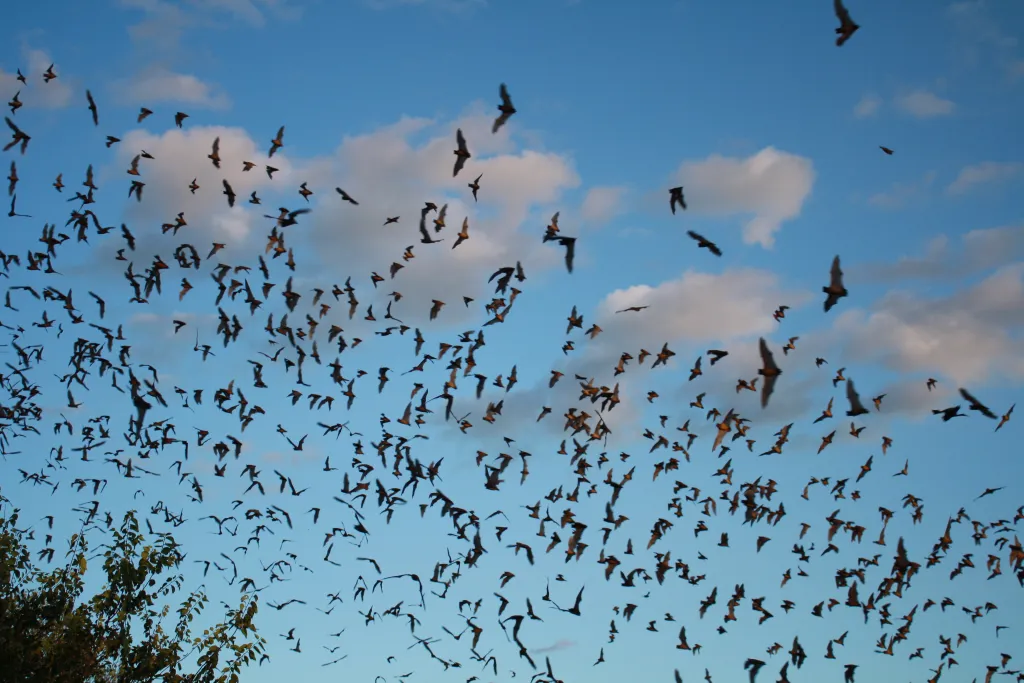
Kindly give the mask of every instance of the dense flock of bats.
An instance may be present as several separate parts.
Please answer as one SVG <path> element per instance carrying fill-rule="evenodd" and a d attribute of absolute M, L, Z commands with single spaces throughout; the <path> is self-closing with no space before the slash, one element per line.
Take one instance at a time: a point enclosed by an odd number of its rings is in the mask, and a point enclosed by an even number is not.
<path fill-rule="evenodd" d="M 299 255 L 289 243 L 310 207 L 270 213 L 264 251 L 231 265 L 216 260 L 226 244 L 196 245 L 185 208 L 159 229 L 168 258 L 140 254 L 131 227 L 107 225 L 97 210 L 99 191 L 90 165 L 63 228 L 46 223 L 38 247 L 23 253 L 0 251 L 6 309 L 37 317 L 30 327 L 0 322 L 8 337 L 0 412 L 0 444 L 7 467 L 16 466 L 23 485 L 75 492 L 82 525 L 103 530 L 115 523 L 103 502 L 108 483 L 174 474 L 188 502 L 177 510 L 162 499 L 148 509 L 147 527 L 213 524 L 235 550 L 195 561 L 245 592 L 273 591 L 308 572 L 333 591 L 332 568 L 348 563 L 367 567 L 351 589 L 326 593 L 320 612 L 355 610 L 368 627 L 391 618 L 408 624 L 410 648 L 421 648 L 444 670 L 477 668 L 465 681 L 509 675 L 524 663 L 537 683 L 559 681 L 549 656 L 541 663 L 527 644 L 532 621 L 563 619 L 567 633 L 581 615 L 608 621 L 607 644 L 595 647 L 595 667 L 635 616 L 652 632 L 679 627 L 674 648 L 697 655 L 703 646 L 692 635 L 694 624 L 711 619 L 723 636 L 737 620 L 757 619 L 772 643 L 762 652 L 745 652 L 723 676 L 733 681 L 742 666 L 752 683 L 770 662 L 777 682 L 797 681 L 807 657 L 841 658 L 848 630 L 835 634 L 819 652 L 768 620 L 795 609 L 825 619 L 835 610 L 859 614 L 850 627 L 877 628 L 877 654 L 923 660 L 931 683 L 956 669 L 967 629 L 984 627 L 979 639 L 997 638 L 1009 627 L 995 622 L 996 600 L 962 604 L 947 595 L 904 597 L 919 572 L 949 572 L 950 582 L 974 574 L 996 594 L 994 578 L 1024 585 L 1024 550 L 1014 528 L 1024 519 L 1024 505 L 1009 518 L 983 521 L 963 507 L 951 513 L 940 538 L 885 538 L 890 522 L 900 515 L 921 523 L 925 501 L 911 493 L 889 508 L 857 509 L 860 485 L 876 465 L 873 454 L 853 472 L 810 477 L 799 498 L 832 497 L 840 507 L 823 519 L 803 520 L 788 539 L 773 531 L 796 504 L 770 476 L 741 481 L 742 459 L 725 456 L 735 444 L 752 457 L 782 455 L 795 424 L 755 435 L 740 408 L 705 405 L 702 392 L 688 405 L 694 415 L 678 422 L 666 415 L 643 432 L 650 453 L 610 453 L 608 416 L 620 402 L 618 375 L 674 367 L 668 341 L 659 349 L 623 350 L 606 383 L 576 374 L 580 392 L 574 406 L 537 406 L 538 419 L 563 419 L 565 436 L 554 454 L 568 476 L 539 501 L 521 505 L 508 503 L 510 466 L 520 462 L 519 485 L 527 481 L 532 454 L 504 435 L 498 452 L 475 451 L 481 486 L 505 508 L 479 515 L 461 504 L 458 490 L 442 490 L 443 459 L 423 463 L 412 448 L 432 424 L 454 423 L 451 459 L 459 458 L 457 438 L 475 427 L 456 405 L 474 404 L 496 388 L 480 419 L 496 429 L 506 395 L 518 382 L 515 363 L 480 373 L 486 335 L 506 321 L 527 278 L 524 263 L 500 265 L 489 278 L 496 290 L 479 328 L 434 340 L 398 318 L 401 292 L 390 292 L 373 343 L 400 342 L 417 383 L 395 390 L 390 367 L 345 370 L 342 363 L 364 340 L 347 335 L 341 324 L 320 324 L 335 303 L 353 319 L 366 302 L 365 320 L 376 324 L 371 297 L 415 258 L 412 245 L 387 268 L 301 291 L 293 285 Z M 167 270 L 181 274 L 178 301 L 189 295 L 204 268 L 210 275 L 220 349 L 260 336 L 265 350 L 248 359 L 252 377 L 216 377 L 218 344 L 204 342 L 197 330 L 192 351 L 204 363 L 206 387 L 166 385 L 155 366 L 135 363 L 123 321 L 108 320 L 103 296 L 71 287 L 57 268 L 59 255 L 71 247 L 89 248 L 93 239 L 121 240 L 114 266 L 124 271 L 124 297 L 137 307 L 162 296 Z M 330 444 L 345 436 L 353 449 L 348 468 L 334 449 L 322 469 L 339 487 L 332 500 L 299 501 L 308 488 L 280 468 L 267 475 L 248 458 L 242 435 L 254 421 L 272 420 L 292 451 L 302 453 L 309 435 L 295 436 L 255 400 L 264 391 L 283 404 L 325 415 L 347 410 L 365 390 L 396 400 L 380 418 L 379 437 L 370 437 L 370 426 L 322 418 L 312 439 Z M 753 554 L 768 543 L 792 545 L 793 565 L 782 573 L 779 591 L 814 572 L 834 572 L 835 593 L 813 596 L 798 590 L 776 603 L 747 583 L 719 586 L 700 565 L 707 559 L 701 533 L 728 549 L 748 524 Z M 367 549 L 389 539 L 370 511 L 376 505 L 384 524 L 409 510 L 444 519 L 460 548 L 446 548 L 429 573 L 386 573 Z M 636 544 L 617 502 L 634 476 L 690 479 L 704 471 L 718 492 L 677 481 L 665 489 L 662 515 Z M 864 402 L 842 367 L 832 377 L 822 357 L 801 361 L 794 334 L 781 349 L 791 362 L 813 362 L 839 392 L 854 439 L 885 409 L 884 394 Z M 27 229 L 17 205 L 17 155 L 30 152 L 31 123 L 21 121 L 21 90 L 9 100 L 10 208 L 7 234 Z M 581 562 L 595 562 L 626 597 L 608 614 L 590 614 L 583 585 L 562 589 Z M 784 374 L 767 339 L 759 339 L 760 369 L 735 368 L 737 403 L 748 389 L 766 406 Z M 521 604 L 502 595 L 508 585 L 550 552 L 564 556 L 565 570 Z M 645 602 L 651 581 L 701 593 L 697 613 L 674 615 Z M 975 414 L 993 420 L 996 433 L 1012 418 L 1013 406 L 998 414 L 965 389 L 958 390 L 965 403 L 931 410 L 942 422 Z M 962 612 L 962 628 L 940 636 L 938 644 L 914 641 L 913 626 L 933 610 Z M 273 136 L 262 168 L 246 159 L 221 159 L 219 138 L 210 140 L 209 164 L 274 175 L 273 157 L 286 146 L 284 125 Z M 448 206 L 425 201 L 419 219 L 420 249 L 443 248 Z M 303 599 L 268 598 L 265 606 L 298 624 L 279 635 L 302 654 Z M 238 422 L 238 436 L 182 425 L 183 411 L 213 411 Z M 147 166 L 161 161 L 140 149 L 127 170 L 127 198 L 144 203 Z M 281 540 L 296 525 L 323 526 L 322 548 L 308 553 Z M 838 255 L 823 288 L 825 314 L 848 296 Z M 572 273 L 576 238 L 562 234 L 556 212 L 540 238 L 564 249 L 565 267 Z M 67 410 L 44 409 L 40 369 L 66 386 Z M 463 596 L 457 580 L 471 570 L 495 574 L 493 591 Z M 1006 652 L 973 677 L 991 683 L 996 676 L 1024 678 Z M 230 484 L 229 473 L 245 487 L 236 499 L 211 510 L 203 491 Z M 689 382 L 729 361 L 725 350 L 709 349 L 688 371 Z M 47 457 L 16 448 L 20 439 L 51 432 L 54 444 Z M 471 141 L 456 130 L 453 177 L 472 163 Z M 834 0 L 840 47 L 859 29 L 839 0 Z M 246 194 L 227 183 L 211 189 L 183 177 L 191 193 L 220 191 L 230 207 Z M 593 339 L 602 331 L 574 307 L 566 329 Z M 104 382 L 117 392 L 127 411 L 83 397 Z M 391 582 L 405 582 L 411 590 L 385 610 L 364 605 L 376 595 L 400 590 Z M 429 621 L 428 604 L 457 601 L 457 616 L 443 624 Z M 53 65 L 42 74 L 17 75 L 27 94 L 59 77 Z M 507 537 L 512 515 L 538 528 L 538 541 Z M 501 84 L 495 134 L 516 112 L 507 88 Z M 202 479 L 193 471 L 197 448 L 214 454 L 213 476 Z M 66 365 L 43 352 L 61 336 L 73 339 Z M 687 208 L 682 186 L 669 189 L 670 213 Z M 53 535 L 44 530 L 39 559 L 54 560 Z M 469 216 L 449 244 L 456 249 L 471 237 Z M 84 92 L 93 126 L 102 122 L 94 95 Z M 341 644 L 328 649 L 327 667 L 347 659 Z M 675 525 L 692 525 L 693 539 L 669 539 Z M 721 256 L 718 245 L 690 230 L 699 247 Z M 425 323 L 437 321 L 447 303 L 434 299 Z M 813 424 L 837 419 L 832 398 Z M 887 435 L 872 440 L 883 456 L 896 445 Z M 844 681 L 853 683 L 858 663 L 842 664 Z M 338 186 L 338 201 L 358 206 L 358 198 Z M 642 320 L 648 305 L 616 311 Z M 480 174 L 468 186 L 475 202 L 483 188 Z M 821 437 L 818 454 L 833 442 L 839 427 Z M 789 306 L 780 303 L 773 317 L 782 327 Z M 305 202 L 316 190 L 303 181 L 297 193 Z M 63 172 L 53 180 L 54 193 L 66 194 Z M 584 516 L 591 497 L 605 515 Z M 378 675 L 376 681 L 405 680 L 411 673 Z M 145 497 L 145 484 L 130 482 L 136 501 Z M 382 227 L 396 231 L 400 216 L 386 216 Z M 909 459 L 889 477 L 909 476 Z M 176 112 L 173 124 L 182 129 L 189 114 Z M 136 121 L 159 115 L 142 106 Z M 174 334 L 194 323 L 172 320 Z M 550 388 L 565 374 L 551 369 Z M 701 666 L 707 683 L 717 673 Z M 107 149 L 121 140 L 107 134 Z"/>

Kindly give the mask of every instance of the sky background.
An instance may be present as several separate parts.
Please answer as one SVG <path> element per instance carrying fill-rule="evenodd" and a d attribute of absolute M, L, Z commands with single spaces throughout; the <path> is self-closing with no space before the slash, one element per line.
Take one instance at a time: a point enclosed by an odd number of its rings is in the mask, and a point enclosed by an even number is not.
<path fill-rule="evenodd" d="M 58 301 L 45 308 L 64 330 L 37 328 L 43 303 L 16 289 L 0 321 L 23 330 L 17 344 L 46 343 L 44 361 L 29 374 L 42 388 L 40 437 L 9 438 L 0 483 L 28 525 L 55 513 L 55 545 L 79 527 L 75 506 L 98 497 L 70 486 L 76 477 L 108 479 L 101 506 L 115 515 L 136 507 L 160 530 L 169 526 L 149 511 L 159 500 L 188 520 L 173 531 L 189 553 L 185 569 L 193 586 L 203 582 L 201 561 L 227 551 L 261 590 L 258 624 L 273 657 L 242 680 L 384 680 L 505 681 L 534 674 L 498 626 L 496 590 L 511 602 L 503 615 L 525 614 L 527 597 L 543 621 L 527 620 L 520 635 L 543 672 L 545 656 L 564 681 L 683 680 L 746 681 L 745 657 L 768 661 L 760 680 L 774 680 L 796 634 L 810 657 L 791 681 L 841 681 L 845 664 L 856 663 L 858 680 L 926 680 L 943 659 L 939 636 L 967 635 L 948 678 L 979 681 L 1004 652 L 1023 659 L 1024 596 L 994 529 L 976 546 L 969 521 L 953 527 L 954 545 L 940 565 L 921 571 L 902 599 L 889 597 L 892 626 L 840 604 L 819 619 L 809 613 L 820 600 L 847 597 L 834 572 L 881 553 L 860 591 L 863 599 L 888 574 L 899 536 L 922 564 L 958 509 L 985 523 L 1012 519 L 1022 501 L 1019 415 L 1000 430 L 977 413 L 943 424 L 929 411 L 962 403 L 955 390 L 966 386 L 1000 416 L 1017 400 L 1024 375 L 1024 138 L 1020 134 L 1024 100 L 1024 4 L 988 1 L 848 4 L 862 30 L 837 50 L 831 3 L 681 2 L 358 0 L 339 2 L 122 0 L 118 2 L 22 4 L 6 9 L 0 52 L 0 99 L 23 101 L 13 120 L 33 137 L 26 154 L 4 153 L 3 168 L 18 162 L 17 218 L 1 216 L 4 253 L 23 255 L 3 285 L 70 290 L 85 321 L 123 330 L 124 343 L 139 379 L 154 365 L 170 408 L 151 411 L 191 444 L 183 467 L 204 485 L 201 506 L 171 469 L 185 450 L 172 443 L 146 460 L 122 442 L 131 402 L 94 373 L 70 409 L 59 381 L 75 338 L 103 341 L 100 331 L 72 323 Z M 413 582 L 398 579 L 359 600 L 352 594 L 358 577 L 374 583 L 373 556 L 386 576 L 411 571 L 422 577 L 469 548 L 435 506 L 419 515 L 433 486 L 424 481 L 387 525 L 376 502 L 376 480 L 402 487 L 374 453 L 384 413 L 390 434 L 411 438 L 412 455 L 426 465 L 444 458 L 436 488 L 478 516 L 486 555 L 422 610 Z M 475 378 L 459 376 L 454 411 L 474 424 L 465 435 L 444 419 L 440 400 L 421 429 L 398 425 L 414 380 L 439 395 L 452 353 L 415 375 L 413 328 L 422 329 L 426 354 L 487 322 L 493 271 L 519 261 L 528 276 L 504 324 L 486 327 L 475 371 L 489 377 L 481 400 L 474 399 Z M 285 232 L 298 268 L 267 258 L 275 288 L 254 317 L 240 297 L 220 304 L 245 325 L 238 342 L 224 349 L 218 336 L 213 265 L 250 266 L 227 277 L 262 287 L 257 264 L 278 206 L 313 209 Z M 609 388 L 619 381 L 622 403 L 604 416 L 614 434 L 588 446 L 591 471 L 576 503 L 542 500 L 553 489 L 574 489 L 573 442 L 561 416 L 580 401 L 577 374 Z M 263 326 L 287 312 L 280 294 L 289 275 L 303 298 L 289 320 L 301 328 L 317 286 L 330 306 L 315 332 L 323 365 L 306 358 L 305 388 L 282 366 Z M 630 519 L 612 533 L 603 551 L 654 576 L 655 552 L 670 551 L 704 581 L 605 582 L 599 559 L 609 485 L 636 467 L 614 510 Z M 358 440 L 370 465 L 362 547 L 336 536 L 329 565 L 323 539 L 333 526 L 355 526 L 352 510 L 337 502 L 344 474 L 358 480 L 352 457 Z M 778 483 L 769 507 L 787 509 L 777 527 L 743 525 L 718 495 L 759 479 Z M 89 417 L 110 415 L 109 449 L 160 475 L 129 482 L 97 451 L 84 463 L 72 452 Z M 123 222 L 139 240 L 131 259 L 137 274 L 164 258 L 163 294 L 134 305 L 118 253 Z M 67 217 L 89 164 L 95 169 L 97 219 L 115 230 L 78 244 Z M 711 449 L 716 423 L 688 405 L 701 392 L 705 409 L 735 410 L 750 420 L 751 453 L 741 438 L 723 457 Z M 735 382 L 757 376 L 757 337 L 765 336 L 784 372 L 767 409 Z M 583 559 L 564 562 L 568 529 L 548 522 L 543 539 L 523 506 L 538 502 L 557 521 L 568 507 L 587 527 Z M 47 221 L 71 236 L 53 263 L 59 276 L 25 271 L 25 257 Z M 325 336 L 333 323 L 364 343 L 338 357 L 358 396 L 349 411 L 327 365 L 339 354 Z M 212 394 L 231 381 L 266 412 L 242 432 L 237 415 L 217 411 Z M 498 657 L 498 675 L 471 659 L 459 614 L 460 599 L 483 600 L 475 620 L 484 630 L 477 652 Z M 864 400 L 887 395 L 851 437 L 843 384 L 829 381 L 844 367 Z M 420 244 L 416 220 L 425 201 L 449 205 L 441 245 Z M 415 635 L 440 639 L 434 652 L 462 666 L 446 670 L 414 644 L 408 617 L 377 616 L 400 601 L 421 620 Z M 563 234 L 578 237 L 575 272 L 566 273 L 560 248 L 540 240 L 555 211 Z M 831 512 L 866 529 L 862 544 L 838 535 L 839 553 L 822 556 Z M 514 456 L 499 492 L 486 490 L 476 452 Z M 665 342 L 677 354 L 664 369 L 633 361 L 618 378 L 611 373 L 622 352 L 658 351 Z M 850 295 L 824 315 L 821 290 L 839 253 Z M 518 112 L 497 135 L 490 132 L 500 83 L 507 83 Z M 238 586 L 213 568 L 204 579 L 212 601 L 238 602 Z M 916 605 L 913 629 L 891 658 L 874 651 Z M 211 446 L 230 434 L 245 444 L 219 479 Z M 687 419 L 696 438 L 687 461 L 643 436 L 645 429 L 685 445 Z M 690 383 L 687 371 L 708 348 L 726 349 L 730 356 Z M 144 199 L 128 198 L 128 166 L 141 149 L 155 157 L 141 162 Z M 350 277 L 361 305 L 353 320 L 329 291 Z M 462 127 L 474 158 L 452 179 L 454 130 Z M 387 295 L 402 292 L 392 312 L 413 330 L 382 336 Z M 193 243 L 203 260 L 200 270 L 181 270 L 172 255 L 180 243 Z M 581 618 L 559 612 L 541 599 L 547 586 L 563 608 L 585 586 Z M 736 583 L 747 593 L 725 635 L 716 632 Z M 287 127 L 272 181 L 260 170 L 280 125 Z M 294 528 L 242 514 L 273 505 L 289 510 Z M 206 515 L 228 516 L 238 499 L 239 535 L 229 539 Z M 330 411 L 288 398 L 293 389 L 337 397 Z M 265 568 L 289 551 L 294 569 L 271 585 Z M 682 184 L 690 209 L 671 215 L 666 189 Z M 783 454 L 760 457 L 787 423 L 795 423 Z M 324 436 L 316 422 L 348 423 L 360 436 Z M 255 464 L 267 494 L 246 493 L 245 464 Z M 923 501 L 923 520 L 915 526 L 902 498 L 910 492 Z M 719 244 L 723 258 L 696 248 L 688 228 Z M 184 407 L 174 388 L 205 390 L 203 404 Z M 659 517 L 675 525 L 652 549 L 644 549 Z M 749 601 L 761 596 L 774 617 L 760 627 Z M 57 490 L 24 482 L 18 471 L 47 473 Z M 369 277 L 396 262 L 406 267 L 374 289 Z M 239 550 L 259 522 L 269 525 L 258 548 Z M 535 567 L 506 547 L 518 540 L 533 546 Z M 961 610 L 990 602 L 1000 607 L 975 622 Z M 491 382 L 516 366 L 519 382 L 508 392 Z M 279 493 L 276 470 L 292 478 L 301 497 Z M 100 126 L 92 126 L 84 97 L 88 87 L 99 105 Z M 966 552 L 977 565 L 950 582 L 949 573 Z M 719 600 L 702 621 L 695 610 L 716 586 Z M 652 480 L 653 466 L 674 456 L 680 468 Z M 175 237 L 160 230 L 181 211 L 188 223 Z M 879 547 L 880 505 L 896 512 Z M 529 479 L 519 485 L 519 450 L 531 453 Z M 263 363 L 266 389 L 254 388 L 251 359 Z M 700 654 L 675 649 L 679 624 Z M 584 317 L 583 330 L 564 331 L 573 305 Z M 74 436 L 52 434 L 62 414 L 77 427 Z M 987 580 L 990 554 L 1001 556 L 1003 575 Z M 834 660 L 824 659 L 827 642 L 847 632 Z M 233 185 L 240 203 L 228 209 L 220 180 Z M 487 424 L 486 404 L 503 399 L 503 413 Z M 222 170 L 205 158 L 219 135 Z M 465 216 L 472 237 L 450 249 Z M 63 464 L 47 456 L 56 439 L 66 446 Z M 197 337 L 217 354 L 205 361 L 193 350 Z M 436 321 L 427 318 L 433 298 L 447 302 Z M 834 396 L 834 419 L 812 423 Z M 393 368 L 388 386 L 376 391 L 381 366 Z M 717 516 L 701 514 L 708 495 L 718 501 Z M 821 438 L 836 429 L 835 443 L 816 455 Z M 465 185 L 482 173 L 478 203 Z M 341 203 L 334 187 L 346 189 L 360 205 Z M 89 290 L 108 302 L 102 322 Z M 812 476 L 831 480 L 799 497 Z M 630 623 L 612 610 L 638 604 Z M 46 85 L 40 76 L 52 62 L 59 77 Z M 731 458 L 732 483 L 714 475 Z M 796 542 L 809 550 L 807 564 L 790 552 Z M 302 653 L 281 636 L 294 626 Z M 604 331 L 592 340 L 581 333 L 596 322 Z M 948 596 L 956 607 L 921 609 Z M 845 499 L 828 493 L 846 477 Z M 195 288 L 179 302 L 182 276 Z M 328 593 L 344 598 L 328 616 Z M 1007 488 L 976 502 L 987 486 Z M 678 495 L 683 517 L 666 507 Z M 207 261 L 212 242 L 228 245 Z M 304 599 L 279 611 L 267 604 Z M 870 456 L 871 473 L 853 482 Z M 142 105 L 155 114 L 136 124 Z M 552 369 L 566 375 L 549 389 Z M 562 542 L 546 555 L 554 530 Z"/>

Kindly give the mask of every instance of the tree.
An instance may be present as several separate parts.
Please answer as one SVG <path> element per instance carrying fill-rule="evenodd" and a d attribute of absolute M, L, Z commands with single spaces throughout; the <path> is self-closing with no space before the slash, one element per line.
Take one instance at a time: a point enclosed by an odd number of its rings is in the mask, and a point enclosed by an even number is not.
<path fill-rule="evenodd" d="M 193 637 L 190 627 L 209 601 L 201 589 L 193 592 L 179 604 L 171 630 L 164 628 L 172 609 L 167 600 L 181 589 L 184 580 L 179 569 L 184 556 L 170 533 L 156 533 L 152 544 L 146 544 L 134 511 L 126 513 L 119 528 L 108 523 L 110 540 L 98 554 L 88 557 L 87 528 L 69 538 L 66 565 L 49 572 L 36 568 L 25 542 L 26 531 L 17 527 L 18 509 L 5 514 L 7 499 L 0 495 L 0 663 L 0 681 L 63 683 L 137 683 L 155 681 L 166 683 L 237 683 L 242 669 L 263 654 L 265 642 L 252 625 L 259 605 L 255 594 L 243 593 L 238 608 L 227 606 L 224 621 Z M 84 577 L 91 559 L 103 558 L 104 589 L 84 600 Z M 38 555 L 53 557 L 53 548 L 44 548 Z"/>

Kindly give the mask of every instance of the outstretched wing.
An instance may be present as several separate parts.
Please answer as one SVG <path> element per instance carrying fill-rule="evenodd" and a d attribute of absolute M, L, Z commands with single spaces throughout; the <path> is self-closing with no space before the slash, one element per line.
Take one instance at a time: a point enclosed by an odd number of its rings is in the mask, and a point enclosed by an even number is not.
<path fill-rule="evenodd" d="M 843 281 L 842 283 L 843 272 L 840 266 L 840 258 L 837 254 L 833 260 L 830 272 L 830 283 L 833 288 L 843 288 Z"/>

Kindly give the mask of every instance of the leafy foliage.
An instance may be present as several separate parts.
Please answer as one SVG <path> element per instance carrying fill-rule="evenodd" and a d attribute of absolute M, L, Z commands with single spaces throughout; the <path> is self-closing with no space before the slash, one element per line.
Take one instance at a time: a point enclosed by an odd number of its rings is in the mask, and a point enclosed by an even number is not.
<path fill-rule="evenodd" d="M 237 609 L 225 604 L 225 620 L 194 637 L 190 626 L 207 605 L 207 596 L 198 589 L 181 602 L 172 620 L 170 599 L 182 589 L 183 579 L 179 569 L 184 557 L 172 535 L 158 532 L 148 545 L 133 511 L 126 513 L 120 527 L 107 520 L 109 539 L 100 552 L 89 556 L 86 534 L 100 527 L 85 527 L 69 539 L 65 566 L 46 572 L 36 567 L 24 542 L 27 531 L 18 528 L 18 509 L 5 513 L 7 499 L 0 495 L 0 663 L 0 682 L 12 681 L 124 683 L 159 681 L 166 683 L 236 683 L 242 669 L 263 654 L 265 642 L 252 624 L 259 606 L 255 594 L 243 593 Z M 89 598 L 82 598 L 89 561 L 101 558 L 105 581 L 102 591 Z"/>

